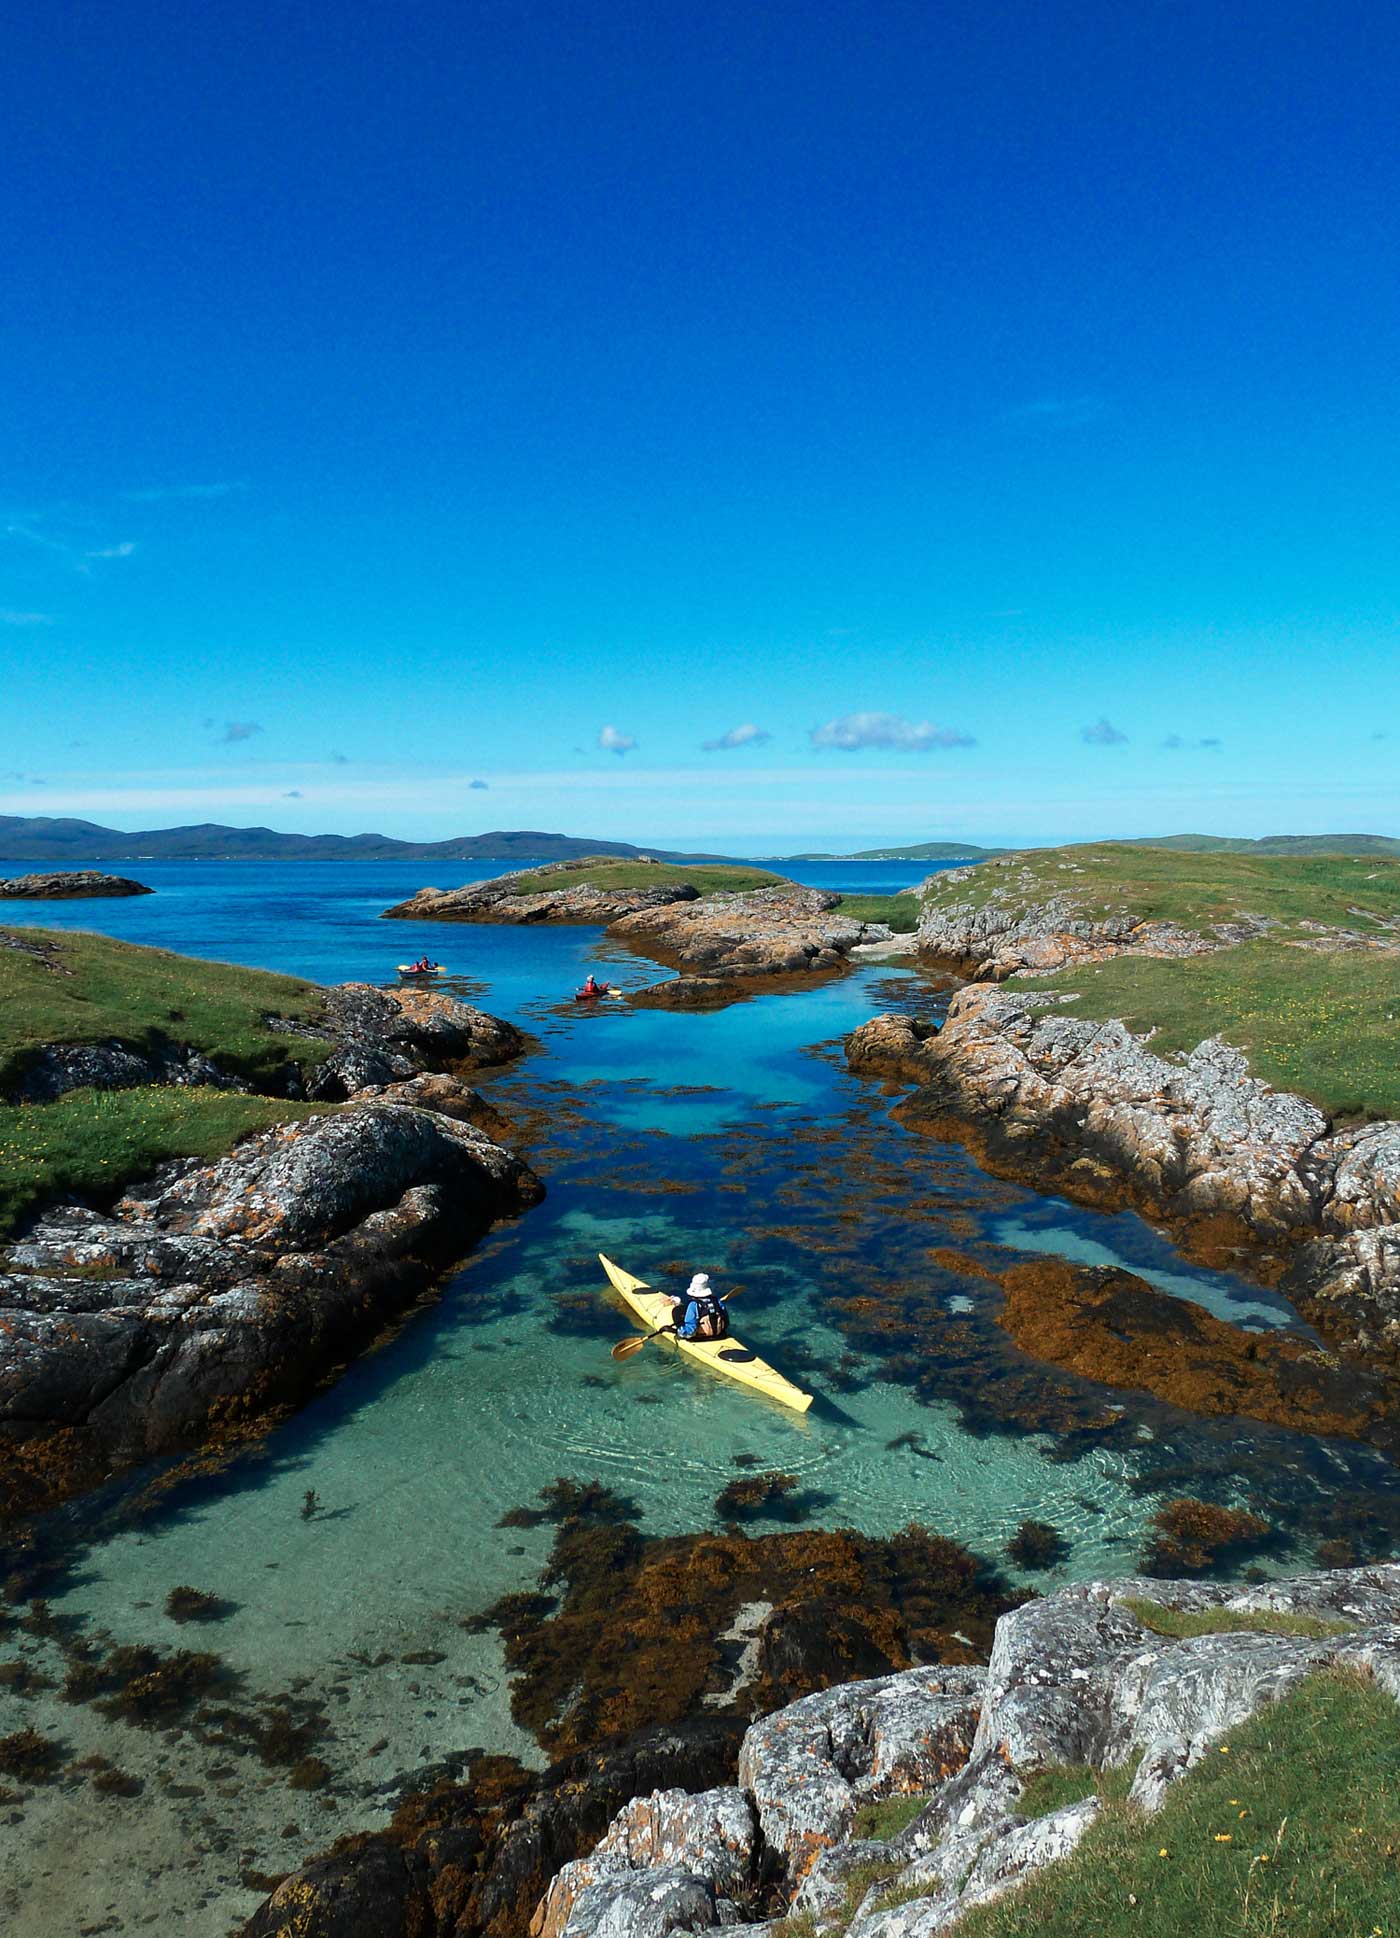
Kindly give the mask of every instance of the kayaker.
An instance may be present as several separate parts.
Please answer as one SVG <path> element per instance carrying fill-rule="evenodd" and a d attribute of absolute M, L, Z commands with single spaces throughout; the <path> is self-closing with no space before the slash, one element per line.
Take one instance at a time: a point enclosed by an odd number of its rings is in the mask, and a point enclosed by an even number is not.
<path fill-rule="evenodd" d="M 714 1340 L 724 1338 L 730 1329 L 726 1306 L 710 1285 L 708 1274 L 697 1271 L 683 1295 L 669 1294 L 677 1339 L 690 1340 Z"/>
<path fill-rule="evenodd" d="M 580 993 L 585 996 L 590 997 L 603 993 L 595 979 L 594 975 L 590 972 Z"/>

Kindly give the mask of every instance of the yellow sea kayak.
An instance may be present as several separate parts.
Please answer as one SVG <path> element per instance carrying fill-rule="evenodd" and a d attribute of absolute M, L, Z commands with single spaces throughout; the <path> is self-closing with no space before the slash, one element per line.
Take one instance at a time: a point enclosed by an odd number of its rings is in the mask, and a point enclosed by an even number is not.
<path fill-rule="evenodd" d="M 800 1390 L 733 1336 L 711 1341 L 684 1341 L 671 1337 L 667 1341 L 712 1370 L 797 1411 L 804 1412 L 811 1406 L 813 1395 Z M 603 1254 L 598 1257 L 611 1284 L 628 1306 L 652 1331 L 671 1322 L 672 1310 L 669 1298 L 648 1288 L 647 1283 L 623 1270 Z"/>

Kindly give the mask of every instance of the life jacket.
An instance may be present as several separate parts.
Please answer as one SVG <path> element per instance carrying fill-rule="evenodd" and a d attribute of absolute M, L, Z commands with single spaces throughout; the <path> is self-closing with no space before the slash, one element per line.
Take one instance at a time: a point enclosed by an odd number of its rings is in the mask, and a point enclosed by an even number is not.
<path fill-rule="evenodd" d="M 691 1299 L 687 1305 L 684 1318 L 679 1329 L 679 1336 L 690 1339 L 713 1340 L 727 1336 L 729 1329 L 727 1307 L 719 1297 L 712 1292 L 704 1296 Z"/>

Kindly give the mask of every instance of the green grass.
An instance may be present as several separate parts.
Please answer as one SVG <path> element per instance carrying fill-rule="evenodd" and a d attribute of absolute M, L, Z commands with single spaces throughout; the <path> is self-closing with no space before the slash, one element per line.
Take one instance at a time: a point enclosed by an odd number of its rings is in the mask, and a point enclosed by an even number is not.
<path fill-rule="evenodd" d="M 1247 1054 L 1252 1072 L 1278 1088 L 1299 1092 L 1335 1118 L 1400 1117 L 1400 954 L 1303 950 L 1270 940 L 1252 942 L 1207 955 L 1179 960 L 1120 956 L 1099 964 L 1071 967 L 1050 978 L 1017 979 L 1016 987 L 1077 993 L 1069 1014 L 1093 1018 L 1120 1017 L 1134 1032 L 1156 1031 L 1151 1048 L 1161 1054 L 1187 1050 L 1216 1033 Z"/>
<path fill-rule="evenodd" d="M 124 1091 L 74 1091 L 47 1105 L 0 1106 L 0 1235 L 10 1231 L 47 1201 L 71 1193 L 100 1202 L 114 1198 L 127 1181 L 145 1176 L 161 1161 L 177 1156 L 220 1157 L 245 1133 L 316 1114 L 324 1107 L 204 1088 L 146 1086 Z"/>
<path fill-rule="evenodd" d="M 623 860 L 603 861 L 581 867 L 544 868 L 527 874 L 511 893 L 525 895 L 578 886 L 590 886 L 603 890 L 655 888 L 684 884 L 693 885 L 702 896 L 790 885 L 785 877 L 766 870 L 726 864 L 666 864 Z"/>
<path fill-rule="evenodd" d="M 1095 844 L 1024 852 L 979 866 L 968 880 L 949 884 L 946 877 L 935 877 L 922 898 L 926 910 L 954 904 L 1006 906 L 1011 911 L 1030 910 L 1053 896 L 1066 898 L 1088 919 L 1122 911 L 1140 920 L 1169 920 L 1197 929 L 1247 914 L 1278 922 L 1287 933 L 1299 933 L 1302 921 L 1381 935 L 1400 918 L 1400 860 L 1373 856 L 1263 856 L 1225 852 L 1196 853 L 1127 844 Z"/>
<path fill-rule="evenodd" d="M 275 1033 L 266 1027 L 267 1014 L 312 1021 L 320 1014 L 322 991 L 310 982 L 224 963 L 205 962 L 88 933 L 0 929 L 0 1088 L 13 1079 L 26 1052 L 41 1044 L 91 1042 L 114 1038 L 138 1049 L 158 1034 L 216 1057 L 222 1068 L 259 1083 L 290 1062 L 313 1066 L 325 1058 L 329 1043 Z M 44 950 L 41 958 L 28 947 L 4 946 L 11 937 Z"/>
<path fill-rule="evenodd" d="M 1185 1638 L 1214 1633 L 1255 1632 L 1319 1639 L 1349 1632 L 1355 1628 L 1354 1622 L 1272 1610 L 1233 1611 L 1217 1608 L 1208 1608 L 1194 1611 L 1174 1609 L 1148 1599 L 1128 1598 L 1120 1602 L 1144 1627 L 1155 1633 L 1176 1638 Z"/>
<path fill-rule="evenodd" d="M 1400 1714 L 1393 1699 L 1365 1679 L 1324 1672 L 1232 1733 L 1169 1791 L 1161 1812 L 1148 1817 L 1111 1800 L 1076 1852 L 993 1904 L 969 1912 L 957 1926 L 961 1938 L 1184 1938 L 1393 1938 L 1400 1929 Z"/>
<path fill-rule="evenodd" d="M 1095 1794 L 1105 1801 L 1120 1802 L 1124 1800 L 1131 1785 L 1132 1773 L 1130 1769 L 1099 1770 L 1089 1765 L 1053 1765 L 1034 1772 L 1025 1777 L 1022 1795 L 1014 1807 L 1017 1815 L 1029 1818 L 1045 1816 Z"/>
<path fill-rule="evenodd" d="M 910 893 L 901 892 L 893 895 L 859 894 L 843 895 L 837 912 L 858 921 L 886 923 L 896 934 L 911 934 L 917 928 L 920 917 L 920 905 L 917 897 Z"/>
<path fill-rule="evenodd" d="M 899 1795 L 863 1804 L 856 1814 L 852 1834 L 855 1838 L 886 1842 L 895 1837 L 917 1818 L 929 1801 L 928 1794 L 917 1793 L 910 1795 Z"/>

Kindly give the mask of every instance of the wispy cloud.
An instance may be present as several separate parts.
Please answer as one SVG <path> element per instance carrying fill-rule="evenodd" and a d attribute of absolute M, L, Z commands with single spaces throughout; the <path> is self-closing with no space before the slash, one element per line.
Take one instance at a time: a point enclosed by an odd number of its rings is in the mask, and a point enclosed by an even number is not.
<path fill-rule="evenodd" d="M 41 787 L 46 785 L 45 779 L 36 775 L 12 770 L 0 777 L 3 781 L 29 786 L 36 786 Z"/>
<path fill-rule="evenodd" d="M 140 504 L 170 502 L 215 500 L 245 491 L 248 487 L 245 481 L 229 481 L 206 484 L 190 484 L 129 490 L 120 494 L 125 502 Z"/>
<path fill-rule="evenodd" d="M 299 800 L 305 798 L 301 789 L 290 789 L 283 793 L 282 798 L 286 799 Z"/>
<path fill-rule="evenodd" d="M 1176 751 L 1193 749 L 1212 750 L 1218 749 L 1224 744 L 1218 736 L 1203 737 L 1193 740 L 1178 733 L 1173 733 L 1166 736 L 1160 744 L 1163 749 Z"/>
<path fill-rule="evenodd" d="M 636 747 L 636 739 L 622 732 L 612 725 L 604 725 L 598 736 L 598 746 L 621 757 Z"/>
<path fill-rule="evenodd" d="M 265 731 L 260 723 L 249 721 L 228 721 L 220 738 L 224 744 L 243 742 Z"/>
<path fill-rule="evenodd" d="M 345 765 L 349 764 L 349 757 L 340 752 L 332 752 L 330 759 L 333 764 L 338 765 Z"/>
<path fill-rule="evenodd" d="M 16 627 L 34 627 L 51 625 L 54 621 L 51 615 L 39 612 L 22 611 L 10 609 L 0 609 L 0 624 Z"/>
<path fill-rule="evenodd" d="M 6 537 L 50 553 L 67 560 L 74 570 L 84 573 L 90 572 L 92 562 L 130 557 L 138 549 L 134 541 L 123 541 L 99 547 L 90 547 L 65 538 L 57 537 L 39 528 L 32 522 L 17 521 L 6 524 L 3 531 Z"/>
<path fill-rule="evenodd" d="M 470 781 L 469 788 L 472 791 L 489 791 L 489 784 L 478 778 Z"/>
<path fill-rule="evenodd" d="M 729 730 L 717 738 L 703 742 L 703 751 L 712 751 L 733 749 L 764 744 L 771 740 L 771 734 L 752 723 L 744 723 Z"/>
<path fill-rule="evenodd" d="M 1087 744 L 1104 746 L 1125 744 L 1129 737 L 1115 726 L 1105 717 L 1101 716 L 1097 722 L 1081 729 L 1080 739 Z"/>
<path fill-rule="evenodd" d="M 969 747 L 976 744 L 973 736 L 926 722 L 915 724 L 899 716 L 882 712 L 856 712 L 837 718 L 811 730 L 809 738 L 814 748 L 853 751 L 865 749 L 891 749 L 903 751 L 927 751 L 937 748 Z"/>

